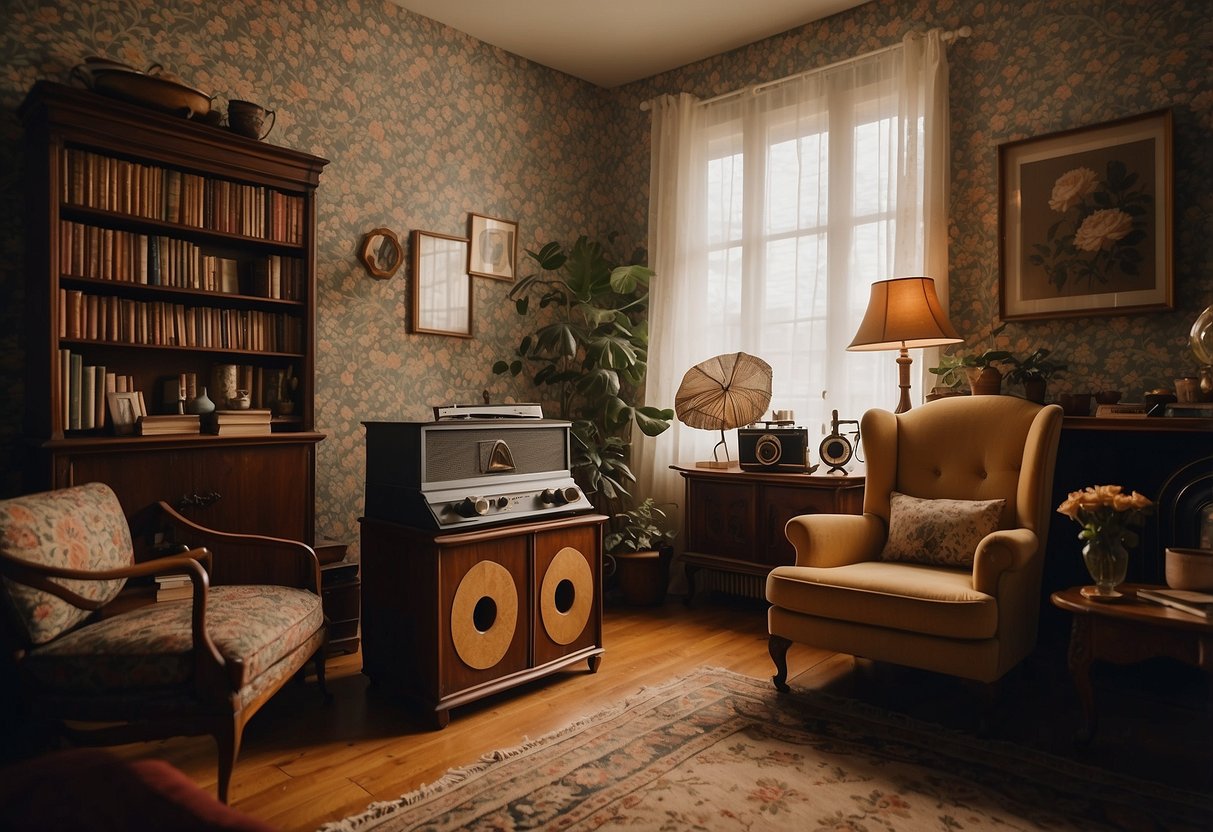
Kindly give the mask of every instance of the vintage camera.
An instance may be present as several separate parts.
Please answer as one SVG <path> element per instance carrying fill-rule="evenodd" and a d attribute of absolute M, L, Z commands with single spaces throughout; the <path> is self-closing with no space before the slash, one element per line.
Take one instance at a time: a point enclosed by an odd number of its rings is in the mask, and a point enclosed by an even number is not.
<path fill-rule="evenodd" d="M 808 468 L 807 447 L 807 428 L 769 426 L 765 428 L 738 428 L 738 453 L 740 466 L 743 470 L 777 472 L 803 472 Z"/>

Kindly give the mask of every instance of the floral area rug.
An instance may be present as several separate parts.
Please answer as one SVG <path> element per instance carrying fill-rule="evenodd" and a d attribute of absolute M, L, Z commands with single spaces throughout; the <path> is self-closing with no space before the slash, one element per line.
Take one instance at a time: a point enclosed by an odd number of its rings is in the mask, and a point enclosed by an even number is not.
<path fill-rule="evenodd" d="M 824 830 L 858 832 L 894 830 L 1213 830 L 1213 811 L 1208 797 L 1123 777 L 1006 743 L 990 742 L 915 721 L 860 703 L 816 692 L 777 693 L 769 682 L 706 668 L 663 686 L 643 689 L 625 704 L 515 749 L 495 753 L 395 801 L 374 804 L 364 813 L 323 827 L 321 832 L 399 832 L 403 830 Z"/>

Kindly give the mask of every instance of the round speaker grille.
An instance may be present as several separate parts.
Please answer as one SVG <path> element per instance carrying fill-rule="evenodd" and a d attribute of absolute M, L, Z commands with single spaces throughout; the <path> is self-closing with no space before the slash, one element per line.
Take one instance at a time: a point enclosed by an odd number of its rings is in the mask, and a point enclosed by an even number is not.
<path fill-rule="evenodd" d="M 493 667 L 504 657 L 513 639 L 517 624 L 518 598 L 513 577 L 505 567 L 493 561 L 480 561 L 465 573 L 456 590 L 450 614 L 451 635 L 456 653 L 463 662 L 474 669 L 481 670 Z"/>
<path fill-rule="evenodd" d="M 589 618 L 594 598 L 594 584 L 592 572 L 585 556 L 579 551 L 571 547 L 565 547 L 558 551 L 544 574 L 541 588 L 540 609 L 543 626 L 549 637 L 557 644 L 566 645 L 577 639 L 584 630 Z"/>

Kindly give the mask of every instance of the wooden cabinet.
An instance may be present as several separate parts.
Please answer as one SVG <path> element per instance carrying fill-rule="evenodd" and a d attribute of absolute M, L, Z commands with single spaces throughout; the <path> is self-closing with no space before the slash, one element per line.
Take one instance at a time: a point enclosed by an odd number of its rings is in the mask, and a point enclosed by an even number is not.
<path fill-rule="evenodd" d="M 793 516 L 818 513 L 842 514 L 861 514 L 864 482 L 863 476 L 814 476 L 810 474 L 769 473 L 745 471 L 739 468 L 714 469 L 673 466 L 685 478 L 684 529 L 685 551 L 682 558 L 686 569 L 690 596 L 695 592 L 695 574 L 702 568 L 743 578 L 725 587 L 744 594 L 761 596 L 760 582 L 773 567 L 793 563 L 795 554 L 784 533 L 785 524 Z"/>
<path fill-rule="evenodd" d="M 50 82 L 37 83 L 22 106 L 28 186 L 27 374 L 25 432 L 33 452 L 26 473 L 30 491 L 99 480 L 113 486 L 129 515 L 162 498 L 201 523 L 221 530 L 273 535 L 314 542 L 314 444 L 324 437 L 314 431 L 315 193 L 325 159 L 237 136 L 228 131 Z M 106 371 L 142 394 L 148 414 L 175 413 L 177 381 L 184 373 L 207 387 L 218 366 L 236 366 L 255 406 L 274 410 L 270 434 L 251 436 L 196 434 L 117 435 L 103 404 Z M 82 367 L 98 368 L 77 380 Z"/>
<path fill-rule="evenodd" d="M 362 623 L 363 670 L 375 684 L 383 684 L 428 711 L 440 728 L 448 723 L 450 709 L 586 660 L 592 672 L 598 668 L 602 650 L 602 515 L 581 515 L 546 521 L 452 533 L 428 531 L 367 518 L 361 519 Z"/>

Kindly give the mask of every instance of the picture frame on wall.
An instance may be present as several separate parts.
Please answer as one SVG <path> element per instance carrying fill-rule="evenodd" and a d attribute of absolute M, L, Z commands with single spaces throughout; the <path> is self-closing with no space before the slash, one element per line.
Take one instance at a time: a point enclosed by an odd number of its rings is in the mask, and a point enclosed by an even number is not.
<path fill-rule="evenodd" d="M 516 278 L 518 223 L 511 221 L 470 212 L 468 237 L 469 242 L 467 271 L 472 275 L 507 281 L 512 281 Z"/>
<path fill-rule="evenodd" d="M 1170 110 L 1161 110 L 1095 125 L 1002 144 L 998 149 L 999 162 L 1000 312 L 1003 320 L 1060 318 L 1173 309 L 1172 258 L 1172 119 Z"/>
<path fill-rule="evenodd" d="M 471 277 L 467 271 L 469 239 L 414 229 L 411 235 L 412 265 L 412 332 L 445 335 L 472 338 L 472 296 Z"/>

